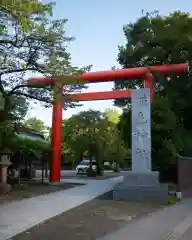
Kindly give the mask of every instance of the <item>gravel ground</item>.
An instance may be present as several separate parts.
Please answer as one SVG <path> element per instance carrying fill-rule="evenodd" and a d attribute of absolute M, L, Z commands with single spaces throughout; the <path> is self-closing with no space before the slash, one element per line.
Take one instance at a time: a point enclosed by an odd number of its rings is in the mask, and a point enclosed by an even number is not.
<path fill-rule="evenodd" d="M 148 214 L 158 210 L 162 206 L 155 205 L 151 205 L 125 202 L 109 200 L 101 200 L 102 198 L 93 200 L 78 207 L 68 211 L 47 221 L 32 228 L 12 238 L 12 240 L 40 240 L 44 239 L 49 240 L 60 240 L 64 239 L 69 240 L 94 240 L 118 229 L 123 227 L 131 221 L 135 221 L 135 220 Z"/>

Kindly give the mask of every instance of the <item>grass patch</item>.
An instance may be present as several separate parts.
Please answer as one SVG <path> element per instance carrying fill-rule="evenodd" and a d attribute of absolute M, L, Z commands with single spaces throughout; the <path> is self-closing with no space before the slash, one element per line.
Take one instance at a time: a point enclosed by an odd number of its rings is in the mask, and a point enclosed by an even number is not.
<path fill-rule="evenodd" d="M 180 201 L 176 196 L 169 196 L 168 201 L 168 205 L 173 205 Z"/>
<path fill-rule="evenodd" d="M 155 206 L 162 206 L 173 205 L 180 201 L 176 196 L 169 196 L 168 198 L 168 202 L 163 203 L 161 202 L 128 202 L 133 204 L 135 205 L 142 206 L 150 206 L 148 205 Z"/>
<path fill-rule="evenodd" d="M 27 199 L 33 197 L 33 194 L 29 192 L 23 190 L 19 190 L 14 192 L 15 197 L 17 197 L 19 199 Z"/>

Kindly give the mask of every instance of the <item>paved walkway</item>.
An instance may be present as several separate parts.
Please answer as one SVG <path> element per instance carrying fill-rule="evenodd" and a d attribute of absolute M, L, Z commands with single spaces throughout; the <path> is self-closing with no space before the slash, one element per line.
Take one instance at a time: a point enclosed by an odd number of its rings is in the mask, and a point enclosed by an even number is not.
<path fill-rule="evenodd" d="M 7 204 L 3 205 L 0 205 L 0 240 L 6 240 L 21 232 L 46 220 L 93 199 L 111 190 L 117 182 L 122 181 L 123 177 L 111 178 L 113 179 L 101 180 L 65 179 L 61 182 L 76 182 L 88 183 L 85 185 L 76 187 L 71 189 L 33 198 Z M 98 240 L 128 240 L 126 239 L 135 240 L 191 240 L 192 228 L 192 199 L 187 199 L 173 206 L 167 207 L 146 217 L 129 223 L 126 227 L 115 232 Z"/>
<path fill-rule="evenodd" d="M 63 191 L 52 193 L 46 195 L 11 203 L 3 205 L 0 205 L 0 240 L 4 240 L 8 239 L 21 232 L 46 220 L 62 213 L 68 210 L 78 206 L 99 196 L 113 189 L 114 185 L 118 182 L 122 181 L 124 177 L 118 177 L 105 180 L 84 180 L 84 181 L 77 179 L 62 180 L 62 182 L 80 182 L 87 183 L 86 185 L 80 186 L 70 189 Z"/>
<path fill-rule="evenodd" d="M 130 222 L 126 227 L 104 237 L 98 240 L 128 240 L 126 239 L 134 240 L 191 240 L 192 232 L 192 198 L 190 201 L 189 199 L 183 201 L 183 202 L 170 207 L 165 207 L 165 208 L 146 217 L 134 222 Z"/>
<path fill-rule="evenodd" d="M 181 240 L 191 240 L 192 238 L 192 227 L 190 227 L 183 235 L 180 239 Z"/>

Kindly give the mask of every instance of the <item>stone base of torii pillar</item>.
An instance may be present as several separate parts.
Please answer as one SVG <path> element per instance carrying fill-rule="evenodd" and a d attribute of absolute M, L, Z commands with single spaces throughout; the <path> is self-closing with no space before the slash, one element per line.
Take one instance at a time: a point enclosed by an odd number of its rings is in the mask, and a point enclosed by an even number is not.
<path fill-rule="evenodd" d="M 159 173 L 157 172 L 131 172 L 128 171 L 121 174 L 124 176 L 124 181 L 116 185 L 113 191 L 113 199 L 116 200 L 121 200 L 137 202 L 155 202 L 164 203 L 168 202 L 168 185 L 166 184 L 160 184 L 159 181 Z"/>

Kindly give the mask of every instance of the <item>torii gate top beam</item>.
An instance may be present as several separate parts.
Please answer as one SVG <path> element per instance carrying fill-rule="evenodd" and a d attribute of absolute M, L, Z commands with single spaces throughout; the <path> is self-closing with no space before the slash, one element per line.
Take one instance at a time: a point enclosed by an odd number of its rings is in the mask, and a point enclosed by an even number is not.
<path fill-rule="evenodd" d="M 172 72 L 177 73 L 182 73 L 187 71 L 188 69 L 188 64 L 173 64 L 171 65 L 164 65 L 148 67 L 143 67 L 127 69 L 116 70 L 106 71 L 95 72 L 85 73 L 81 75 L 77 76 L 71 76 L 71 79 L 74 80 L 82 81 L 82 83 L 89 83 L 106 82 L 118 80 L 123 80 L 138 79 L 143 78 L 144 75 L 150 70 L 159 72 L 164 75 L 167 75 Z M 55 83 L 55 82 L 60 80 L 58 79 L 63 77 L 37 77 L 31 78 L 27 81 L 29 85 L 40 86 L 51 85 Z"/>

